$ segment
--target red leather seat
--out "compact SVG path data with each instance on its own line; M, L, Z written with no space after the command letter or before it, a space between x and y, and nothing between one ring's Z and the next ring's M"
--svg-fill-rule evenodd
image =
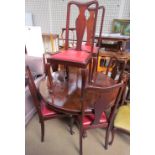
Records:
M41 112L44 117L54 117L58 114L56 112L52 110L47 108L44 101L42 99L41 104Z
M68 50L64 50L59 53L58 53L54 55L52 55L52 61L53 59L57 60L61 60L74 62L79 63L85 63L87 59L88 60L90 58L90 54L85 52L86 51L80 51L69 49Z
M93 114L89 115L84 116L83 121L84 122L82 122L84 127L89 125L94 121L95 117L95 115ZM101 118L100 119L100 123L106 123L107 121L106 115L103 111Z

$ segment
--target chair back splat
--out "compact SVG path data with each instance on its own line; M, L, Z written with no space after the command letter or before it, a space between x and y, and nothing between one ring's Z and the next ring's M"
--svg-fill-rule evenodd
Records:
M101 88L102 87L92 86L87 86L86 91L89 94L88 92L92 93L93 96L93 93L95 97L94 98L94 116L95 116L94 120L91 125L99 125L102 115L103 112L106 112L112 108L114 109L110 112L111 118L109 119L112 119L112 116L114 112L113 110L118 106L121 97L122 91L122 89L123 83L119 83L114 85L113 86ZM83 112L86 110L82 109ZM108 123L110 120L107 122ZM84 106L83 107L84 109ZM84 114L83 115L84 117Z
M87 21L87 39L86 44L87 46L91 46L92 42L93 29L91 25L93 25L95 21L95 12L93 8L89 8L88 11L89 9L89 13L90 15ZM103 25L105 13L105 7L103 6L99 6L98 8L98 12L100 10L102 10L102 12L100 24L99 37L98 41L98 45L100 48L100 44L102 40L101 41L101 37L103 29Z
M93 37L92 41L91 46L92 44L91 50L92 52L93 48L94 38L96 26L97 17L98 9L98 3L97 1L93 1L85 3L81 3L73 1L72 1L68 3L67 14L66 31L66 42L65 47L66 51L68 48L69 32L70 16L71 5L76 5L79 9L79 14L75 22L76 32L77 40L76 49L77 51L81 51L83 49L81 49L84 33L86 28L87 22L86 18L85 13L89 8L89 7L93 5L94 10L95 14L94 21L95 23L91 25L92 27L92 39Z

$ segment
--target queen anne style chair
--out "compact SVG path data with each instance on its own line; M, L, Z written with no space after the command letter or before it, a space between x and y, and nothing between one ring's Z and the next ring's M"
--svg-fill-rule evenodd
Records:
M126 104L128 105L123 105L118 108L114 121L112 128L112 139L110 143L109 142L110 146L112 144L114 139L114 135L116 131L120 131L128 135L130 135L130 103Z
M93 79L94 79L99 76L98 75L98 74L102 74L100 75L104 74L110 77L117 82L120 82L122 78L122 76L124 72L126 65L127 61L123 60L125 61L121 60L123 61L118 60L115 56L111 56L107 57L107 55L104 60L103 58L101 63L100 61L100 65L102 62L102 72L97 72L94 77Z
M89 129L98 128L106 128L105 148L107 149L108 145L109 136L112 123L114 118L114 114L117 106L119 103L121 97L123 84L122 82L108 87L101 87L90 85L86 86L84 96L82 99L82 103L81 114L82 115L78 116L78 120L80 128L80 155L82 155L82 138L85 131ZM88 109L88 105L92 107L92 112L87 113L86 109ZM90 97L88 99L88 96L92 96ZM89 105L88 103L89 101Z
M114 135L116 131L120 131L127 134L128 135L130 135L130 103L126 101L125 100L127 94L126 93L126 86L128 85L128 81L130 80L129 78L130 76L128 72L124 72L122 76L122 80L124 84L122 89L122 93L121 100L115 112L115 114L113 122L111 127L112 137L111 142L109 142L109 146L110 145L112 144L114 139Z
M97 16L98 10L98 2L94 0L86 3L83 3L72 1L69 2L67 8L67 14L66 27L65 50L62 50L61 52L51 56L51 57L46 60L51 64L61 64L66 66L67 80L69 77L69 67L76 67L81 68L82 76L82 85L81 96L85 86L86 76L86 72L88 64L91 69L92 54L94 43L94 36L96 25ZM93 30L92 34L92 38L91 51L92 52L88 53L82 50L82 45L83 37L85 32L87 21L85 15L86 12L92 5L95 13L95 17L94 22L91 26ZM71 6L74 6L78 7L79 11L79 14L75 22L76 34L77 40L75 49L70 49L68 43L69 45L69 34L70 22Z
M119 60L115 57L110 57L109 60L109 62L106 69L106 75L108 75L110 71L110 75L112 79L117 80L118 80L119 83L122 78L123 72L124 74L125 67L127 62L125 61L121 61Z
M48 89L51 94L53 93L53 90L52 89L54 84L52 83L54 83L53 80L53 79L54 74L52 77L52 73L51 69L54 68L57 68L57 65L56 67L54 66L51 68L50 64L48 63L47 62L47 58L51 56L53 54L49 53L44 53L43 56L44 72L47 77L48 81ZM74 135L73 126L74 119L71 114L67 114L64 116L68 116L66 117L70 118L69 127L70 125L70 132L71 136L73 133ZM62 77L63 71L58 71L57 72L53 72L56 76L56 74L58 75L57 78L58 79L54 79L54 81L57 80L57 81L61 82L65 80L63 79L66 77Z
M30 70L28 66L26 68L26 73L28 77L28 86L30 90L32 97L34 105L36 109L37 113L39 117L39 121L41 125L41 142L45 141L44 140L45 127L44 126L44 121L55 118L59 116L64 116L61 114L59 114L53 110L51 110L46 107L46 103L42 100L41 101L41 97L37 89L35 84Z

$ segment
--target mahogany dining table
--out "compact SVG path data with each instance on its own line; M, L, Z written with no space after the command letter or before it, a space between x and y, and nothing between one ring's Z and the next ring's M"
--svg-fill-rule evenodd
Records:
M81 111L81 86L81 76L72 72L71 72L69 76L69 80L67 80L63 77L65 77L65 72L61 71L63 72L58 71L60 72L53 72L52 75L53 79L52 90L52 94L51 91L49 89L48 83L48 79L46 78L42 79L39 86L39 92L42 98L46 103L48 108L51 109L53 109L59 112L62 112L66 114L72 115L76 115L80 113ZM97 73L97 76L96 76L92 85L104 87L110 86L116 84L116 81L109 77L103 73ZM88 104L89 103L87 106L89 110L88 111L93 108L93 102L95 99L95 92L91 93L93 94L87 94L85 97L85 101L86 99Z

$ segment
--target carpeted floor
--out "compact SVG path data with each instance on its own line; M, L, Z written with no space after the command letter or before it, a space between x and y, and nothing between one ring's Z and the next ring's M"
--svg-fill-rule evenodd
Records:
M26 127L25 134L25 151L26 151L25 155L79 155L79 134L78 129L75 124L74 128L75 134L71 136L68 130L69 130L68 124L68 120L67 118L59 119L47 120L45 123L45 140L42 144L41 139L41 135L40 124L38 120L38 116L36 115L35 115ZM115 138L112 146L109 146L108 150L104 149L105 129L91 129L93 130L88 130L87 134L87 138L83 138L83 155L129 155L130 153L130 140L129 136L126 135L121 133L116 133Z

